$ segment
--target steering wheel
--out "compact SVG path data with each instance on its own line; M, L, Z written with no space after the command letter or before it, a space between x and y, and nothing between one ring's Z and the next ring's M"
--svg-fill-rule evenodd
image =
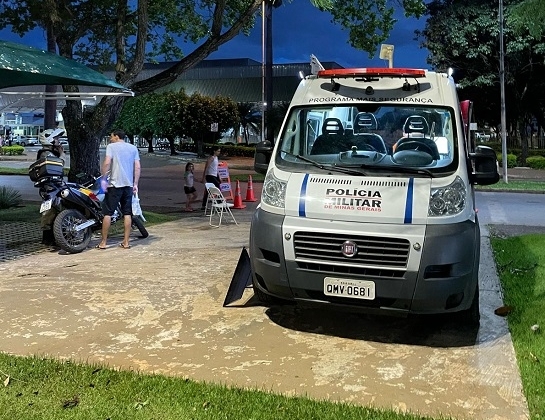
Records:
M417 151L424 152L428 154L433 157L434 156L434 152L431 147L422 142L416 141L412 140L414 141L407 141L400 144L396 147L396 152L404 150L412 150Z

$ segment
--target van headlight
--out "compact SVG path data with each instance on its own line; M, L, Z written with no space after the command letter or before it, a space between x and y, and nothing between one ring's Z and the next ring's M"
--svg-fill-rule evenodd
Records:
M272 206L280 208L284 208L285 206L286 182L282 181L275 177L271 169L267 174L264 181L261 200L265 203Z
M463 211L466 205L466 198L467 190L466 186L460 177L458 175L453 182L448 186L437 188L432 188L430 194L430 199L428 215L431 216L448 216L457 214Z

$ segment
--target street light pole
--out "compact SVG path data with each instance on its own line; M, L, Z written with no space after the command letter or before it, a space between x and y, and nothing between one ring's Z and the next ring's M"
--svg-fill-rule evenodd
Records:
M266 140L274 142L274 134L272 130L265 130L265 114L270 116L273 105L273 58L272 35L272 15L273 9L282 6L282 0L263 0L262 5L262 102L261 106L262 114L262 141Z
M499 30L500 46L500 93L501 99L500 103L501 115L501 130L502 152L502 157L503 179L505 183L508 183L507 165L507 155L506 132L506 119L505 96L505 78L504 55L504 37L503 28L504 24L503 11L503 0L499 0L499 24L500 32Z
M265 6L266 0L263 0L262 5L262 99L260 108L261 112L261 141L265 141L265 105L266 101L265 94L266 79L265 62L265 32L266 34L265 25L266 20L265 17Z
M265 0L266 5L265 26L266 30L265 37L266 41L265 46L266 53L265 60L265 102L266 116L270 119L273 103L273 59L272 36L272 20L273 6L277 8L275 0ZM272 143L274 142L274 135L273 130L267 127L266 134L266 139Z

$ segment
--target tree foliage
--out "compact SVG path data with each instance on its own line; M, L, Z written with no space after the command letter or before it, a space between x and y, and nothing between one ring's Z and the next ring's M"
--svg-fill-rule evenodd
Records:
M434 0L428 6L429 19L421 35L422 45L430 51L429 61L437 70L445 71L451 66L454 70L454 75L461 88L460 98L474 100L477 118L493 127L499 127L500 117L500 96L499 73L500 54L499 43L500 27L498 21L498 4L496 0ZM541 76L545 70L545 40L535 38L527 31L514 30L507 21L504 25L506 110L508 125L507 129L525 135L525 128L532 118L536 118L540 126L544 126L543 115L545 92L545 83ZM521 1L513 0L505 0L507 6L517 5Z
M2 0L0 12L0 28L10 27L14 32L23 35L36 28L41 28L54 38L60 55L102 68L115 67L115 79L139 95L155 91L169 84L241 32L247 33L253 25L263 0L62 0ZM394 23L393 10L395 6L403 6L407 15L419 16L424 9L422 0L361 0L310 0L312 4L331 13L333 21L345 27L349 32L349 41L354 47L368 51L372 55L381 41L385 40ZM98 172L98 148L101 137L109 130L121 109L123 98L105 96L92 111L81 112L81 104L70 102L62 112L70 138L72 153L70 176L82 171L93 173ZM149 78L139 78L145 62L176 60L171 67ZM181 51L180 41L190 41L198 45L192 52ZM65 90L76 92L77 88L64 86ZM270 5L274 0L265 0Z
M203 155L203 142L216 142L221 134L231 128L239 126L240 121L237 104L229 98L219 96L212 98L196 93L189 96L182 91L178 92L152 93L146 94L127 100L114 125L126 131L131 136L138 135L144 137L148 142L148 150L152 151L152 140L154 136L168 139L171 145L171 153L177 153L174 149L174 140L176 136L185 136L190 137L196 142L199 155ZM218 130L214 133L211 129L213 124L217 124Z
M507 10L507 20L515 32L519 33L523 33L527 30L532 37L538 39L545 33L545 2L542 0L525 0L517 4L510 6Z
M403 7L406 17L412 16L419 17L423 15L426 9L423 0L404 0L400 2L388 0L354 0L348 1L336 0L330 10L333 18L333 22L337 23L348 30L349 34L349 43L355 48L360 49L369 53L370 59L374 56L377 46L388 38L390 32L396 22L394 15L395 7Z
M243 133L244 142L247 144L249 143L249 136L251 131L257 134L261 134L261 127L262 119L261 112L256 108L255 104L246 102L242 102L237 104L237 110L239 117L240 124L239 127L235 127L237 132L240 128Z
M220 133L239 125L239 115L236 103L229 98L220 96L213 98L208 97L195 93L189 97L187 104L189 112L186 115L183 124L185 129L184 133L195 141L197 145L197 152L201 157L203 154L203 144L206 142L214 143L219 139ZM217 131L211 132L211 124L217 124Z
M282 123L287 113L289 108L290 102L285 101L280 103L274 104L272 108L266 115L266 125L267 129L272 131L274 139L279 134Z

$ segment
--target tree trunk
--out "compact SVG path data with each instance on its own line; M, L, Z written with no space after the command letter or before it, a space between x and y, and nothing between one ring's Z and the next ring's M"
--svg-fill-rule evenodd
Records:
M68 176L69 180L75 180L75 176L79 173L85 172L92 175L96 175L100 173L100 156L99 149L101 140L114 122L115 118L118 114L123 102L123 98L117 97L104 97L93 109L83 109L81 101L67 101L67 105L62 112L63 118L65 122L65 127L70 136L70 150L71 158L69 175ZM73 86L63 86L64 92L78 92L77 88Z
M62 112L65 122L65 126L70 136L70 167L68 179L75 182L77 174L83 172L95 176L100 174L99 150L100 138L92 135L92 131L86 125L81 123L82 119L82 113L81 106L79 101L68 101L66 106Z
M521 155L519 160L519 164L522 166L526 166L526 158L527 160L529 150L528 149L528 139L526 118L522 120L520 129L521 137Z
M200 136L200 138L196 140L197 152L197 156L202 157L204 157L204 140L202 136Z
M178 153L175 148L174 139L175 138L171 135L168 135L167 138L169 142L170 150L170 154L171 156L178 155Z

